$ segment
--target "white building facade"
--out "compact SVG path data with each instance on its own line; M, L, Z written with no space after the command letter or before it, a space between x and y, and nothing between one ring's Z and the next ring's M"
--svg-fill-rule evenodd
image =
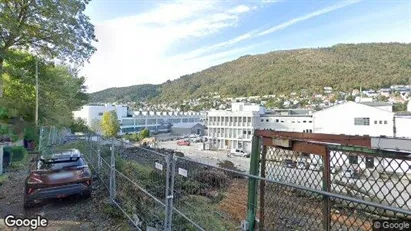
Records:
M301 110L293 112L293 110L279 110L271 112L267 112L265 108L257 104L239 103L232 103L232 110L213 110L208 112L207 116L208 138L210 142L210 148L223 150L236 149L240 149L251 153L251 143L253 134L255 129L271 129L283 131L312 132L312 116L309 111Z
M359 103L348 102L343 104L337 105L314 113L313 118L313 132L316 133L336 134L355 135L382 136L394 137L394 114L393 112Z
M121 105L114 105L106 104L104 105L89 105L83 106L81 110L73 112L75 118L81 118L85 120L88 126L92 126L93 121L100 121L104 112L112 111L116 111L119 121L121 130L119 135L138 132L146 128L153 132L163 132L168 131L172 124L200 122L200 113L192 112L164 112L130 111L127 106Z

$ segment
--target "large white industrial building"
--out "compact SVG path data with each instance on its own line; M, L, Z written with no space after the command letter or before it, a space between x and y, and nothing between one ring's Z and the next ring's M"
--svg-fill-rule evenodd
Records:
M112 111L116 111L120 124L121 129L120 134L138 132L146 128L153 132L167 131L171 125L182 123L192 123L200 121L200 113L192 112L173 112L133 111L129 110L127 106L122 105L100 104L83 106L81 110L73 112L75 118L81 118L85 120L89 126L92 126L93 121L100 121L104 112Z
M208 112L207 119L208 135L210 142L211 148L222 149L242 149L250 152L252 135L255 129L269 129L281 131L305 132L352 135L365 135L377 137L382 136L400 138L407 138L411 139L411 103L407 104L409 112L394 113L391 104L378 102L347 102L320 111L314 112L306 110L276 110L267 112L265 108L259 105L243 103L232 103L232 110L213 110Z

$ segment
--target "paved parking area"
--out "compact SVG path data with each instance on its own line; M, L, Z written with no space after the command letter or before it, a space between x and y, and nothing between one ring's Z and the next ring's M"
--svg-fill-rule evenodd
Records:
M227 157L227 151L220 151L200 150L202 143L193 143L189 146L178 146L176 141L167 141L165 142L158 142L159 148L163 148L170 149L182 152L188 157L200 162L216 166L218 162L226 160L230 161L234 163L236 167L244 171L249 171L250 159L243 157Z

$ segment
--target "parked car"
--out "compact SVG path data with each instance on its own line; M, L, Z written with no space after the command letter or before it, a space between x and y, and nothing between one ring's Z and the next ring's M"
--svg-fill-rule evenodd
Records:
M75 149L71 149L54 154L47 158L43 157L34 160L30 168L29 173L25 180L24 193L24 207L27 208L32 207L39 201L49 199L62 198L74 195L80 195L87 198L91 196L92 174L87 164L79 150Z
M190 146L190 142L187 140L179 140L178 142L177 140L177 145L180 146Z
M233 149L230 151L230 155L231 154L235 156L245 157L249 158L250 157L250 153L248 153L242 150L238 149Z
M295 168L296 166L296 162L290 159L285 159L283 162L283 166L289 168Z

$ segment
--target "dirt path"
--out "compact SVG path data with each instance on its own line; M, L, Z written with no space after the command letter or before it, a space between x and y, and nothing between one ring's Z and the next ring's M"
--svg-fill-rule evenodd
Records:
M103 212L107 207L108 198L107 191L100 183L98 179L95 180L91 199L83 199L76 197L68 198L60 200L56 200L41 204L31 209L23 209L23 181L28 171L23 171L7 172L8 178L4 185L0 186L0 230L31 230L27 228L20 228L18 229L5 227L4 219L7 215L11 214L17 217L27 218L41 216L49 221L48 227L36 229L39 230L59 230L63 231L76 230L125 230L124 226L125 222L119 222L114 220L110 216Z

